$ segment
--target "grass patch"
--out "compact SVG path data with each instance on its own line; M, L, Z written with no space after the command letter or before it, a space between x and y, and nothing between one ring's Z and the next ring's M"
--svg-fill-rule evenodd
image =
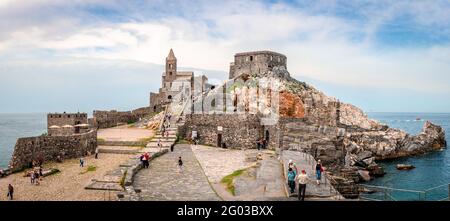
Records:
M97 142L105 142L106 140L102 138L97 138Z
M235 196L235 188L233 183L234 179L235 178L241 175L245 170L246 169L241 169L233 172L233 173L226 176L222 178L221 183L225 184L226 185L226 189L234 196Z
M81 172L80 173L80 174L84 174L89 172L93 172L96 171L97 167L92 165L89 165L86 169L85 171Z

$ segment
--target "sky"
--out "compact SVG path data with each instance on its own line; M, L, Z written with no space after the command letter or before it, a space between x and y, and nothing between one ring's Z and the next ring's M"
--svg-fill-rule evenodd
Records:
M149 92L159 90L166 55L172 47L178 60L178 69L193 70L198 74L206 74L212 83L219 83L228 77L229 64L237 52L260 50L271 50L287 55L287 68L293 77L311 84L328 95L356 105L365 111L388 112L450 112L450 0L413 1L399 0L392 1L380 0L299 0L283 1L271 0L263 1L241 0L230 1L200 0L185 1L141 0L132 1L106 0L0 0L0 113L82 111L91 113L95 109L108 109L127 110L149 105Z

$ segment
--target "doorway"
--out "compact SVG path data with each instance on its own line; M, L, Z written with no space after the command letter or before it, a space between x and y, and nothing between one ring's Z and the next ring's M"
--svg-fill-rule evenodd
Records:
M217 147L221 147L222 145L222 134L218 134L217 139Z

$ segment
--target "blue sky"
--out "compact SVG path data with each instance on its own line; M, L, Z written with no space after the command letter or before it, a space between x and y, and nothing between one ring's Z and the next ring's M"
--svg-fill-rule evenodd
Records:
M272 50L288 55L288 69L295 78L312 84L329 95L354 104L366 111L423 112L450 112L450 1L403 1L369 0L361 1L345 0L251 1L247 0L225 1L174 1L152 0L145 1L91 0L64 1L60 0L37 0L31 1L1 0L0 8L0 112L91 111L95 109L115 109L124 110L148 105L148 92L158 90L164 59L170 48L174 49L180 68L197 70L207 75L214 82L219 82L228 76L227 72L234 53L252 50Z

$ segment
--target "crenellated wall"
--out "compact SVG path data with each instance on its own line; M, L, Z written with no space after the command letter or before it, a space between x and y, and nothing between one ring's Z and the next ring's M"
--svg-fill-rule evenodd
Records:
M97 146L97 130L92 130L88 132L80 134L76 134L69 136L43 136L19 138L16 143L10 163L10 167L12 171L18 171L28 167L33 161L38 162L46 162L80 157L94 153Z

